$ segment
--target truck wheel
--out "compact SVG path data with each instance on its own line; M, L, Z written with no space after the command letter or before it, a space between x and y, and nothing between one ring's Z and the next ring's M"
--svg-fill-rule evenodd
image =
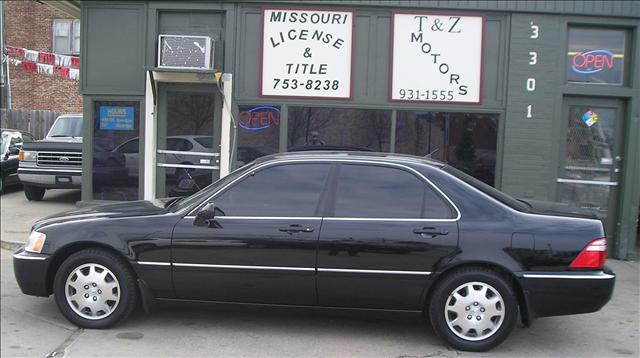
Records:
M41 201L43 198L46 189L42 187L38 187L24 184L24 190L26 198L30 201Z

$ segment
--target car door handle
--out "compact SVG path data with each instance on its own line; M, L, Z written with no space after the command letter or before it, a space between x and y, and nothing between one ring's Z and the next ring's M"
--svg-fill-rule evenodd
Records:
M290 233L305 232L313 232L314 230L313 228L309 227L304 227L300 225L291 225L287 227L283 227L279 228L279 231L284 232Z
M439 230L433 227L425 227L421 228L412 230L414 234L425 235L430 235L433 237L443 235L448 235L448 231L444 230Z

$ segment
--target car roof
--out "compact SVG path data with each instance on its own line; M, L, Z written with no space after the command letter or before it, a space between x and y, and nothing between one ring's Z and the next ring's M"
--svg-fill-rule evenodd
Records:
M272 161L289 160L302 160L306 159L311 160L317 159L334 160L347 159L376 162L400 163L407 164L416 164L427 165L439 168L446 166L445 163L428 158L410 155L393 153L373 152L343 151L303 151L301 152L289 152L273 154L261 157L256 160L256 164Z

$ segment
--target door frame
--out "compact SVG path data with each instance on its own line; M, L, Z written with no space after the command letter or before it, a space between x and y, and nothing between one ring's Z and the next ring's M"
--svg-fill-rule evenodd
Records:
M612 170L618 169L609 181L616 182L616 185L611 185L607 204L608 206L607 221L605 229L608 238L613 241L618 241L618 223L620 219L618 207L619 207L624 168L626 140L628 140L626 134L626 104L624 99L616 98L609 98L582 96L564 96L562 103L562 108L561 117L554 127L556 135L555 148L555 169L553 177L553 198L557 202L560 194L560 185L565 163L566 139L569 121L569 108L572 106L586 106L612 108L616 110L616 118L614 140L614 154ZM616 160L616 156L620 156L620 160Z

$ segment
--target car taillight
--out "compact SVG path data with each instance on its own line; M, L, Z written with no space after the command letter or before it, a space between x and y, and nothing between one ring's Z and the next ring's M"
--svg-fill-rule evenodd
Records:
M587 245L577 256L570 265L571 268L578 269L602 269L604 266L606 258L606 251L607 247L606 238L602 237L594 240Z
M22 150L20 150L18 155L18 159L19 161L23 161L24 159L24 151Z

